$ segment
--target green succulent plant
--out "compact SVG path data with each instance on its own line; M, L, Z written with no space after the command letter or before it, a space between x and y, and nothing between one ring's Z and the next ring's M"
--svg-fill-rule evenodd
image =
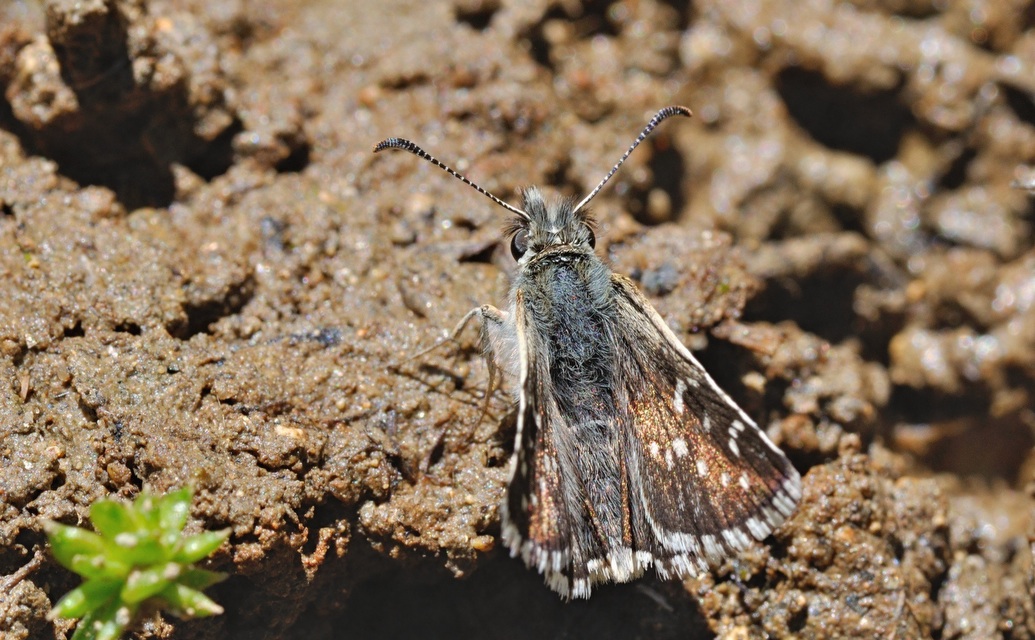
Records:
M204 617L222 613L223 609L201 591L224 579L226 575L191 566L215 551L229 536L230 530L208 531L184 537L183 530L189 516L193 490L187 487L160 496L144 491L130 504L109 500L96 501L90 508L90 520L96 532L48 521L44 525L55 558L59 563L83 577L83 583L65 595L50 612L50 618L81 618L72 640L116 640L139 615L158 608L182 618Z

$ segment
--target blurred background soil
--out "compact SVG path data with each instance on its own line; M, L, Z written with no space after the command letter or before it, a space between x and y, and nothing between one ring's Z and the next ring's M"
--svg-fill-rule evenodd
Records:
M67 638L72 623L47 621L45 612L77 581L47 555L42 520L82 523L93 500L193 484L198 492L189 529L232 527L232 538L209 563L232 577L209 591L227 613L205 621L151 618L136 632L140 638L535 637L1034 638L1035 634L1035 252L1033 195L1012 185L1035 183L1035 4L1028 0L744 0L556 2L290 2L282 0L57 0L0 4L0 637ZM657 108L690 105L696 118L666 122L595 200L600 253L636 280L718 380L780 443L805 477L801 508L775 535L709 575L682 584L648 579L600 589L590 601L564 604L530 571L498 549L498 511L514 432L510 400L497 392L480 420L487 375L474 335L412 360L475 304L504 302L512 261L499 234L506 212L408 153L372 155L371 144L390 135L409 137L506 200L530 183L579 197L602 177Z

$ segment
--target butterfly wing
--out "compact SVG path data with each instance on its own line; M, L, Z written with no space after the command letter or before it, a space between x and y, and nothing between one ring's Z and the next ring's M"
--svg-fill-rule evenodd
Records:
M513 309L517 340L519 401L517 430L509 490L501 508L502 540L513 556L520 555L528 566L535 568L543 575L551 588L567 597L571 591L571 539L572 524L565 498L564 475L559 472L561 462L555 444L555 430L563 427L550 385L549 373L537 356L541 351L535 343L539 336L526 325L522 292L518 291Z
M752 538L762 540L792 513L801 494L800 476L782 452L717 385L628 278L612 274L620 339L617 350L620 373L616 381L627 404L626 451L631 489L630 508L636 551L648 553L661 576L690 576L747 546Z
M712 380L628 278L610 274L615 314L597 329L608 336L610 372L607 382L594 382L594 393L607 398L607 420L594 419L584 405L573 411L569 398L554 385L550 358L565 348L530 324L520 288L513 308L518 360L518 422L508 495L502 506L502 537L507 548L545 576L548 585L564 597L588 597L595 582L632 580L653 564L662 576L692 576L768 534L792 513L800 494L800 478L785 456Z

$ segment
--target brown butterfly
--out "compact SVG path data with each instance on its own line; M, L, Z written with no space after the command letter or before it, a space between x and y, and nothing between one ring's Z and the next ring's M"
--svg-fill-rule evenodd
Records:
M587 598L595 583L632 581L652 565L662 577L691 577L766 536L792 514L801 495L800 476L785 456L713 380L629 279L614 273L594 252L593 222L585 208L637 146L663 120L674 115L691 116L688 108L676 106L660 110L598 186L577 204L569 200L547 203L538 188L524 189L522 209L513 207L469 181L408 140L389 138L374 147L375 152L390 148L404 149L440 167L515 214L508 231L518 268L506 312L487 304L469 312L456 331L477 315L492 375L499 369L517 385L518 421L508 494L502 506L502 538L509 550L545 576L547 584L565 598Z

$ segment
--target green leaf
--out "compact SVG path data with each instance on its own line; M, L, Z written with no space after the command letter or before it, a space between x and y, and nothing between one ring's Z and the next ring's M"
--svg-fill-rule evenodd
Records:
M183 572L183 574L177 583L196 590L203 590L226 579L227 574L222 572L218 572L197 568L189 568Z
M138 522L132 513L130 507L122 503L111 500L99 500L91 505L90 512L90 519L97 531L106 538L112 539L123 533L135 533L138 529Z
M177 580L180 576L182 569L181 565L171 562L144 569L131 572L121 592L122 601L130 603L138 603L157 594L167 588L170 583Z
M132 620L137 608L126 607L115 601L97 610L91 612L85 616L80 621L71 640L118 640L125 628Z
M99 620L99 612L94 611L89 613L80 620L72 637L71 640L95 640L97 629L101 623Z
M49 613L49 618L80 618L84 616L90 611L100 608L117 595L122 584L122 580L88 580L62 597Z
M181 584L172 584L158 596L167 603L170 612L182 618L197 618L206 617L223 613L223 608L200 591L188 587Z
M230 536L230 529L224 529L219 531L208 531L187 537L183 540L173 558L176 562L191 563L199 561L207 557L222 545L222 543Z
M171 532L180 533L186 524L190 514L190 507L194 491L188 486L166 494L157 500L157 509L159 516L159 527L165 532Z
M113 558L105 554L99 555L88 555L82 554L74 557L68 568L87 579L100 579L107 580L116 579L121 580L125 578L131 568L128 564L121 563L118 558Z
M75 556L92 556L101 554L104 548L103 539L95 533L82 529L65 525L51 521L46 521L43 526L51 545L52 554L59 563L67 568L71 568Z
M107 543L109 557L118 558L121 562L136 566L143 566L166 562L170 560L176 548L165 547L154 537L124 533L119 535L115 540Z

